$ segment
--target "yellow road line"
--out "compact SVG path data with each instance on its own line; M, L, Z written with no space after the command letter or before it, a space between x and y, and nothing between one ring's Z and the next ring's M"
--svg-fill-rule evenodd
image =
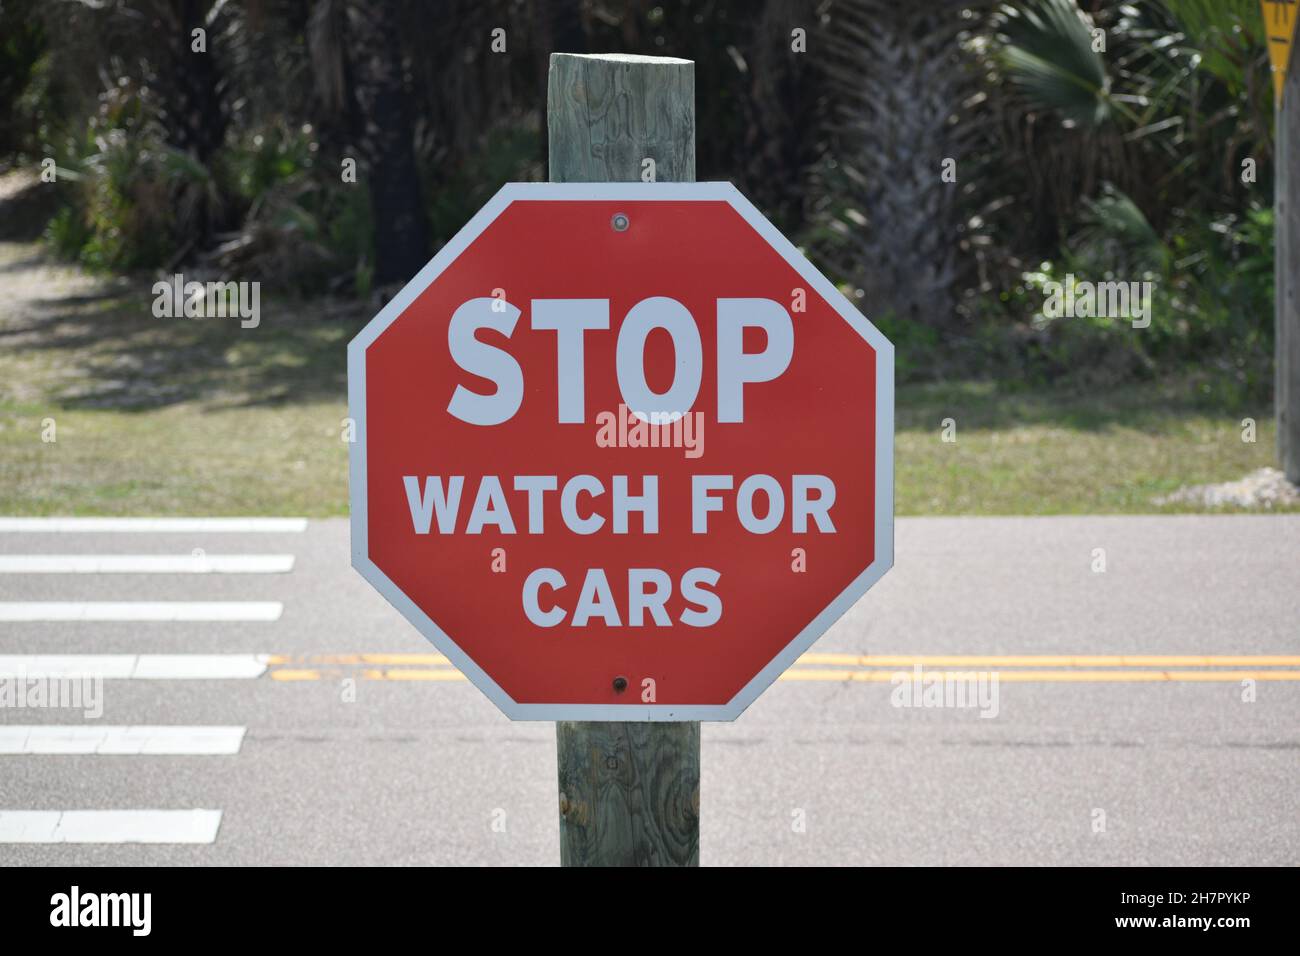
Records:
M441 665L450 666L450 662L444 655L438 654L365 654L360 655L365 663L384 665Z
M414 669L363 670L362 675L363 679L372 680L411 681L463 681L468 679L460 672L449 668L427 669Z
M1300 671L1284 670L1209 670L1187 671L1151 670L1074 670L960 671L928 670L923 676L937 680L969 680L976 675L996 675L1001 682L1117 682L1238 682L1245 679L1260 681L1300 681ZM778 680L809 682L815 681L888 683L900 677L910 678L910 672L884 669L857 670L843 669L793 668L780 675ZM462 673L450 668L429 669L364 669L359 676L367 680L458 682L468 680ZM272 680L293 682L323 680L320 670L283 668L269 672Z
M1300 656L1276 655L860 655L829 653L809 653L800 657L795 664L816 664L856 666L909 667L916 665L944 667L949 666L995 667L1014 666L1063 667L1153 667L1300 666Z
M910 667L915 665L941 667L1214 667L1248 666L1259 667L1300 667L1300 655L860 655L840 653L807 653L795 661L795 666L820 664L834 666L879 667ZM274 667L295 664L414 666L451 667L450 661L442 654L360 653L324 655L271 655L267 662Z
M1300 671L1270 670L1188 671L1142 670L982 671L945 671L933 670L924 672L924 677L937 680L969 680L976 674L996 675L1000 682L1234 682L1246 679L1261 681L1300 681ZM782 673L778 680L803 681L889 682L899 675L910 678L908 671L795 668Z
M1007 682L1230 682L1248 679L1260 681L1300 681L1300 670L1172 670L1168 668L1247 668L1300 666L1300 656L1284 655L859 655L836 653L807 653L777 679L787 681L890 682L917 666L927 668L923 676L951 680L969 679L977 669ZM271 680L286 682L318 681L343 675L335 669L286 666L295 664L382 665L361 670L360 675L365 680L458 682L467 680L442 654L367 653L323 655L273 655L268 658ZM1157 668L1142 670L1100 670L1087 668ZM1045 669L1001 670L1005 668L1074 668L1069 670Z
M450 662L444 655L436 654L361 653L357 654L307 655L296 657L292 655L270 655L267 662L272 666L298 663L345 665L372 664L385 665L407 665L450 666Z
M295 669L281 668L269 671L270 679L278 681L312 681L322 679L319 670L307 669Z

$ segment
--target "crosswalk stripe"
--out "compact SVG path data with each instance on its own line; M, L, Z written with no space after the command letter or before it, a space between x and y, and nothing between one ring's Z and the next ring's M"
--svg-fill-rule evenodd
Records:
M0 602L0 621L10 622L115 621L155 622L198 621L204 622L223 621L276 621L281 615L284 606L279 602L186 602L182 601L124 602Z
M281 554L221 555L0 555L0 574L56 574L67 573L90 574L115 573L287 573L293 568L294 556Z
M127 533L199 533L210 532L233 533L298 533L306 530L307 518L245 517L207 517L185 518L101 517L72 518L68 517L0 517L0 533L89 533L104 532Z
M231 755L239 753L246 728L239 726L143 726L79 725L2 725L0 729L0 755L51 755L58 754L129 755Z
M266 671L267 654L141 654L71 654L67 655L0 655L0 678L55 679L93 678L112 679L256 679Z
M222 811L205 809L177 810L141 809L137 810L16 810L0 811L0 843L13 844L91 843L100 844L142 843L149 844L210 844L214 842L221 822Z

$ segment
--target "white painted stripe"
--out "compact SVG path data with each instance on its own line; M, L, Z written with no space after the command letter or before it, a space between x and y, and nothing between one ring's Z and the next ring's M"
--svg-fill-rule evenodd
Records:
M65 517L0 517L0 532L65 533L119 532L164 533L176 532L185 533L224 532L247 533L297 533L306 530L307 518L211 517L182 518L104 517L71 518Z
M259 677L266 671L268 655L260 654L197 655L139 655L131 675L131 679L247 679Z
M77 725L0 725L0 754L50 755L55 754L136 755L233 755L239 752L246 728L237 726L122 726L81 724Z
M45 573L284 573L293 569L294 555L277 554L201 555L0 555L0 574Z
M0 811L0 843L86 843L107 844L130 843L165 844L210 844L214 842L220 825L221 810L100 810L40 811L24 810Z
M123 654L86 655L0 655L0 679L80 679L84 678L125 679L133 678L139 655Z
M280 618L283 608L281 602L0 602L0 622L108 621L159 622L195 621L274 621Z
M178 654L172 655L88 654L84 655L0 655L0 678L55 679L91 678L114 679L252 679L260 677L267 669L268 654Z

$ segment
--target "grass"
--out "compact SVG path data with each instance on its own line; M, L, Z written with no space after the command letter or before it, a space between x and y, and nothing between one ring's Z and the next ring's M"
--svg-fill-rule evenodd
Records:
M35 246L0 242L0 459L0 515L343 515L347 513L347 446L343 441L346 342L369 315L363 308L263 299L262 324L246 331L233 319L157 319L151 313L150 279L95 281L40 259ZM1274 428L1267 408L1226 411L1186 382L1170 380L1081 393L983 382L907 387L897 393L896 496L898 514L1023 514L1144 513L1192 509L1155 507L1151 499L1184 485L1231 480L1273 462ZM1248 416L1259 422L1256 443L1242 442L1241 419ZM940 428L947 417L956 422L956 442L943 442Z
M43 259L33 244L0 243L0 403L0 515L347 514L347 447L343 440L346 343L367 317L362 309L327 302L262 301L261 325L244 330L237 319L155 318L150 278L97 281Z
M1156 506L1152 499L1186 485L1230 481L1274 463L1275 426L1268 408L1230 412L1214 410L1186 381L1178 380L1075 393L980 383L900 388L896 445L896 507L899 514L1025 514L1156 513L1202 510L1188 505ZM956 422L956 442L943 442L940 423L947 417ZM1255 442L1243 441L1242 420L1248 417L1256 421Z
M143 412L0 406L0 513L10 515L328 515L347 513L347 446L340 440L340 420L345 414L343 402L310 403L214 410L194 402ZM54 418L57 442L41 442L42 419Z

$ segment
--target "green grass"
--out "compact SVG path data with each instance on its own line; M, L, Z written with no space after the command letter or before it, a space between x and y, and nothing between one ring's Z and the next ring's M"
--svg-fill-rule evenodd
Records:
M151 277L95 281L41 259L35 245L0 243L0 426L0 515L347 514L347 446L342 440L347 342L369 315L364 309L330 303L262 300L261 325L244 330L237 319L156 318L152 313ZM55 442L44 441L52 418Z
M12 515L324 515L347 514L347 447L340 437L340 420L346 415L342 401L213 410L194 402L143 412L0 406L0 513ZM53 416L57 427L57 442L41 442L42 419Z
M1157 507L1152 499L1184 485L1231 481L1253 470L1274 464L1274 423L1268 408L1220 411L1190 384L1183 380L1073 393L975 383L900 389L896 446L896 507L899 514L1025 514L1152 513L1200 510L1188 505ZM956 422L956 442L941 441L941 421L950 417ZM1255 442L1243 442L1242 419L1249 417L1257 421Z
M345 406L345 346L369 311L314 302L263 301L262 324L245 330L234 319L156 319L150 312L149 279L124 280L105 286L37 261L34 246L0 245L0 393L0 515L342 515L347 513L347 445L341 440ZM1151 499L1186 484L1228 481L1274 462L1274 431L1268 409L1228 409L1186 379L1080 392L979 383L903 387L897 395L896 500L899 514L1012 514L1147 513L1191 508L1157 508ZM1248 416L1259 422L1256 443L1241 441L1241 419ZM941 441L941 422L955 419L957 441ZM54 419L56 442L42 441L46 419Z

